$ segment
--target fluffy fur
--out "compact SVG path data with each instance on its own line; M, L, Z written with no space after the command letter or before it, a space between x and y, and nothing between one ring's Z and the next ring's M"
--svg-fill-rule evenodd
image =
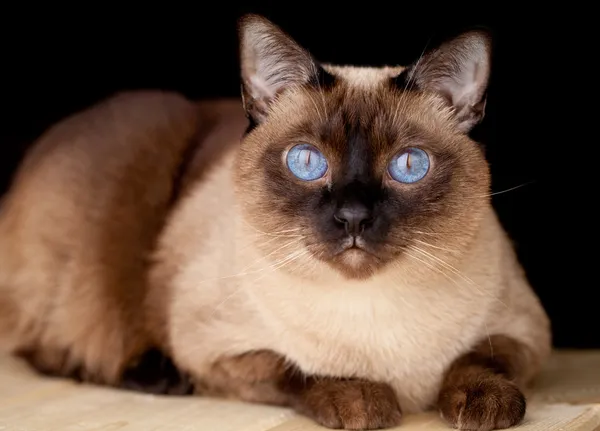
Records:
M42 136L25 159L0 210L0 347L25 355L43 371L61 374L80 374L83 379L114 383L119 377L126 359L143 352L146 346L142 311L139 306L145 296L145 274L148 264L147 257L163 224L174 190L176 176L184 154L196 131L196 111L194 106L176 95L147 92L119 95L61 122Z
M41 138L22 166L0 211L0 347L15 352L24 352L38 368L64 375L76 372L85 379L118 386L127 367L149 349L160 347L203 393L292 406L330 427L367 428L394 425L402 412L416 412L434 406L440 397L447 421L464 429L488 429L520 421L521 398L507 399L508 419L501 410L463 424L469 413L454 415L472 385L490 384L493 390L483 392L482 401L515 376L496 364L491 353L482 373L472 373L471 349L484 343L517 346L507 361L519 364L517 392L534 377L550 350L550 325L489 202L489 171L482 150L466 133L483 117L489 68L489 38L482 32L466 33L429 53L409 67L368 68L321 65L272 23L250 15L240 25L244 112L238 101L192 103L176 95L161 93L131 93L117 96L61 122ZM314 182L301 182L288 171L283 160L291 144L311 142L329 159L328 175ZM431 155L430 173L416 184L398 184L386 174L390 157L409 146L420 146ZM369 211L370 221L354 247L347 248L347 235L334 216L343 205L358 205Z

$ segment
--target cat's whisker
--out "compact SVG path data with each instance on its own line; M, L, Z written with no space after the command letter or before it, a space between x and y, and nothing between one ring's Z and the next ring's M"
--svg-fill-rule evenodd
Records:
M305 249L298 252L290 258L284 262L281 262L277 267L273 268L274 271L282 268L287 265L293 261L310 253L308 250Z
M424 259L412 254L408 250L404 250L405 255L421 263L430 269L446 278L449 281L459 288L464 287L459 283L445 272L430 262ZM495 298L492 296L493 300Z
M468 284L477 290L480 294L486 295L500 303L508 309L508 305L498 298L490 293L484 290L476 283L471 279L463 274L458 270L454 267L441 259L417 247L413 246L409 246L405 251L409 249L415 252L419 253L426 258L432 259L439 262L442 266L449 270L455 275L459 277ZM456 285L460 287L455 280L447 276L447 273L441 272L443 274L451 281Z
M302 250L298 250L290 253L277 261L270 264L264 267L259 270L253 272L255 273L262 272L260 279L269 272L273 272L279 269L285 265L290 259L294 259L298 256L306 253L309 250L303 249ZM255 282L259 279L255 279L254 282Z
M516 190L528 185L535 183L535 181L530 181L513 187L496 192L493 192L484 196L486 197L493 196L506 193L512 191Z
M406 91L401 94L398 103L394 112L392 123L396 124L398 120L398 117L401 111L405 106L404 102L406 99L407 95L412 89L414 85L414 74L410 74L409 78L406 84ZM424 57L428 47L431 41L431 37L430 37L415 64L414 68L417 68Z
M326 121L329 117L325 96L324 90L321 82L318 82L319 93L321 97L322 104L325 114L325 119Z
M257 233L267 236L283 236L279 234L302 231L301 230L305 229L302 227L298 227L290 229L281 230L274 232L265 232L261 230L260 230L248 222L242 219L242 222L247 226L254 230ZM294 236L296 235L292 235L290 236ZM289 235L284 235L287 236Z
M428 247L430 247L439 250L446 251L452 253L459 253L459 251L455 249L451 249L434 245L418 239L413 239L413 241L417 242Z
M418 69L419 66L424 57L431 42L432 38L433 37L429 37L419 57L414 65L413 70ZM411 73L408 80L406 84L407 89L407 93L413 89L415 81L415 77L414 73Z
M427 232L416 230L411 230L411 232L417 234L421 235L434 236L439 236L439 234L431 232Z
M235 296L241 292L246 286L242 284L242 285L236 288L232 293L228 295L221 301L215 306L213 307L212 312L209 316L209 319L212 319L219 310L224 305Z
M299 228L297 229L293 229L274 232L256 232L254 233L260 236L265 236L279 238L293 237L304 236L303 234L299 233L292 233L295 232L299 232L303 230L303 228Z
M240 221L244 224L257 232L264 233L271 233L269 232L265 232L259 229L253 225L243 218L240 218ZM288 225L292 223L290 222L286 222L288 223L283 223L285 224L281 227L284 227ZM299 229L299 227L294 228L297 229Z
M271 243L280 239L282 237L276 236L272 236L274 237L271 237L265 241L259 243L255 243L251 241L248 242L245 246L240 249L236 249L237 253L247 250L248 248L255 247L263 247Z
M487 194L469 196L469 197L466 196L462 199L467 200L478 200L510 192L535 183L537 181L533 180L528 182L512 187L502 190L495 192L485 193Z
M198 281L197 284L201 284L214 281L218 281L235 278L260 272L264 271L264 268L260 268L256 270L248 271L248 270L259 262L265 260L265 259L286 247L297 244L302 240L298 239L296 240L290 241L265 256L263 256L240 270L240 272L235 274L219 277L215 277Z
M272 237L277 239L278 238L292 238L305 237L305 235L301 234L288 234L284 235L274 234L270 234L262 233L264 234L260 234L260 235Z
M423 263L430 268L435 269L439 273L443 275L455 284L457 281L448 276L448 274L444 272L434 264L436 263L431 260L433 256L428 253L423 253L423 251L419 249L412 247L408 247L405 251L408 255L418 260ZM473 281L456 270L450 265L446 264L447 266L443 265L445 268L450 270L454 275L459 276L462 280L467 282L476 286ZM408 250L421 253L422 258L417 257L408 253ZM436 258L441 263L445 264L446 263ZM422 259L427 259L426 261Z
M263 247L273 242L280 240L282 237L277 236L273 236L271 237L270 237L266 240L262 242L255 242L249 241L247 245L243 248L238 251L242 251L250 247Z
M313 259L307 260L303 260L299 262L303 265L299 268L296 264L296 267L290 268L287 269L290 271L298 270L300 269L305 270L309 268L309 266L312 267L316 266L316 259L317 255L309 250L307 249L308 253L306 254ZM293 263L298 263L299 261L297 260Z
M244 268L243 271L248 269L255 265L257 263L263 261L267 259L284 248L288 247L291 245L295 245L301 242L301 239L305 239L302 237L303 238L291 241L290 241L283 245L277 248L266 255L263 256Z
M318 252L314 252L307 248L310 259L305 259L301 261L303 265L302 268L295 267L295 270L309 271L313 269L317 269L318 267L320 258L323 256L324 252L322 249Z
M445 276L449 280L454 282L455 281L451 278L439 268L429 262L428 262L421 258L411 253L406 249L405 248L404 253L405 255L421 263L430 269L441 275Z
M321 122L325 122L326 120L326 119L322 114L317 104L312 95L311 94L309 98L314 107L316 112L317 112L319 119Z
M456 274L464 278L466 281L473 282L472 280L462 274L459 270L442 259L424 250L419 247L412 245L408 246L408 248L419 253L424 255L438 262L442 265Z
M325 121L328 121L329 117L329 116L326 104L325 96L323 91L321 88L320 95L321 93L322 103L325 113Z
M309 250L301 250L297 252L294 252L277 262L265 268L263 268L258 272L261 272L260 276L252 281L251 284L255 285L269 274L278 270L297 259L307 254ZM245 289L249 286L247 284L243 284L237 288L230 294L220 302L213 308L213 312L211 313L211 317L225 304L235 296Z
M408 247L410 249L431 260L436 261L444 267L465 281L471 284L476 285L476 283L471 279L463 274L456 268L445 261L434 255L416 246L413 245Z
M398 115L399 117L400 113L404 106L402 102L403 100L403 96L401 96L400 99L396 105L393 116L391 122L391 124L397 124L398 120Z
M265 277L268 273L276 271L282 268L287 264L305 255L310 252L305 249L295 252L293 252L289 255L275 263L266 267L261 269L262 274L256 279L252 280L252 284L256 284L260 280ZM220 308L236 295L249 286L242 284L241 286L235 289L232 293L228 295L213 308L210 318L212 318ZM268 272L263 272L265 271L270 271Z
M287 236L281 235L283 236L271 236L266 240L262 242L254 242L250 241L241 248L235 248L235 253L240 253L250 248L254 247L258 247L260 248L268 245L269 244L282 238L293 238L297 236Z

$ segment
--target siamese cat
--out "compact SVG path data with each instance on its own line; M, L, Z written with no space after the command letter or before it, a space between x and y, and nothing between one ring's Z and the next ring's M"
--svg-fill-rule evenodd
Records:
M329 428L372 429L397 426L403 415L436 407L450 426L465 430L491 430L518 425L526 411L525 391L551 351L551 326L490 203L490 173L481 146L469 137L470 130L483 119L490 66L491 38L485 31L469 31L436 47L407 67L356 67L322 64L275 25L261 16L249 15L240 20L242 99L193 102L171 92L145 91L121 93L58 123L41 137L24 160L0 209L0 348L24 357L41 372L109 385L161 393L193 393L288 406Z

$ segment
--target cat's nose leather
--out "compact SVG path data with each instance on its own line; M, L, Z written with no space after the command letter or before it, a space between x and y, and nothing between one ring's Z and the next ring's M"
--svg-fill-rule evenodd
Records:
M347 233L351 235L357 236L361 234L367 225L371 222L372 218L371 211L363 205L359 204L351 204L349 205L345 205L338 209L334 215L334 219L340 224L344 225Z

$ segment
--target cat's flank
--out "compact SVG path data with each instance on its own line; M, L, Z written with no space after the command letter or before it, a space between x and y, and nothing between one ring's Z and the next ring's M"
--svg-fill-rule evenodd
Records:
M407 67L366 68L323 65L268 20L251 14L240 20L242 99L193 103L176 94L147 91L120 94L60 122L41 137L25 159L0 207L0 348L26 357L39 371L104 384L163 393L195 393L289 406L328 427L350 429L386 428L400 424L402 414L437 408L449 425L466 430L490 430L517 425L525 415L524 389L541 367L551 348L550 326L544 310L531 289L491 205L489 170L481 147L467 135L483 117L490 64L490 37L483 31L467 32L441 45Z

